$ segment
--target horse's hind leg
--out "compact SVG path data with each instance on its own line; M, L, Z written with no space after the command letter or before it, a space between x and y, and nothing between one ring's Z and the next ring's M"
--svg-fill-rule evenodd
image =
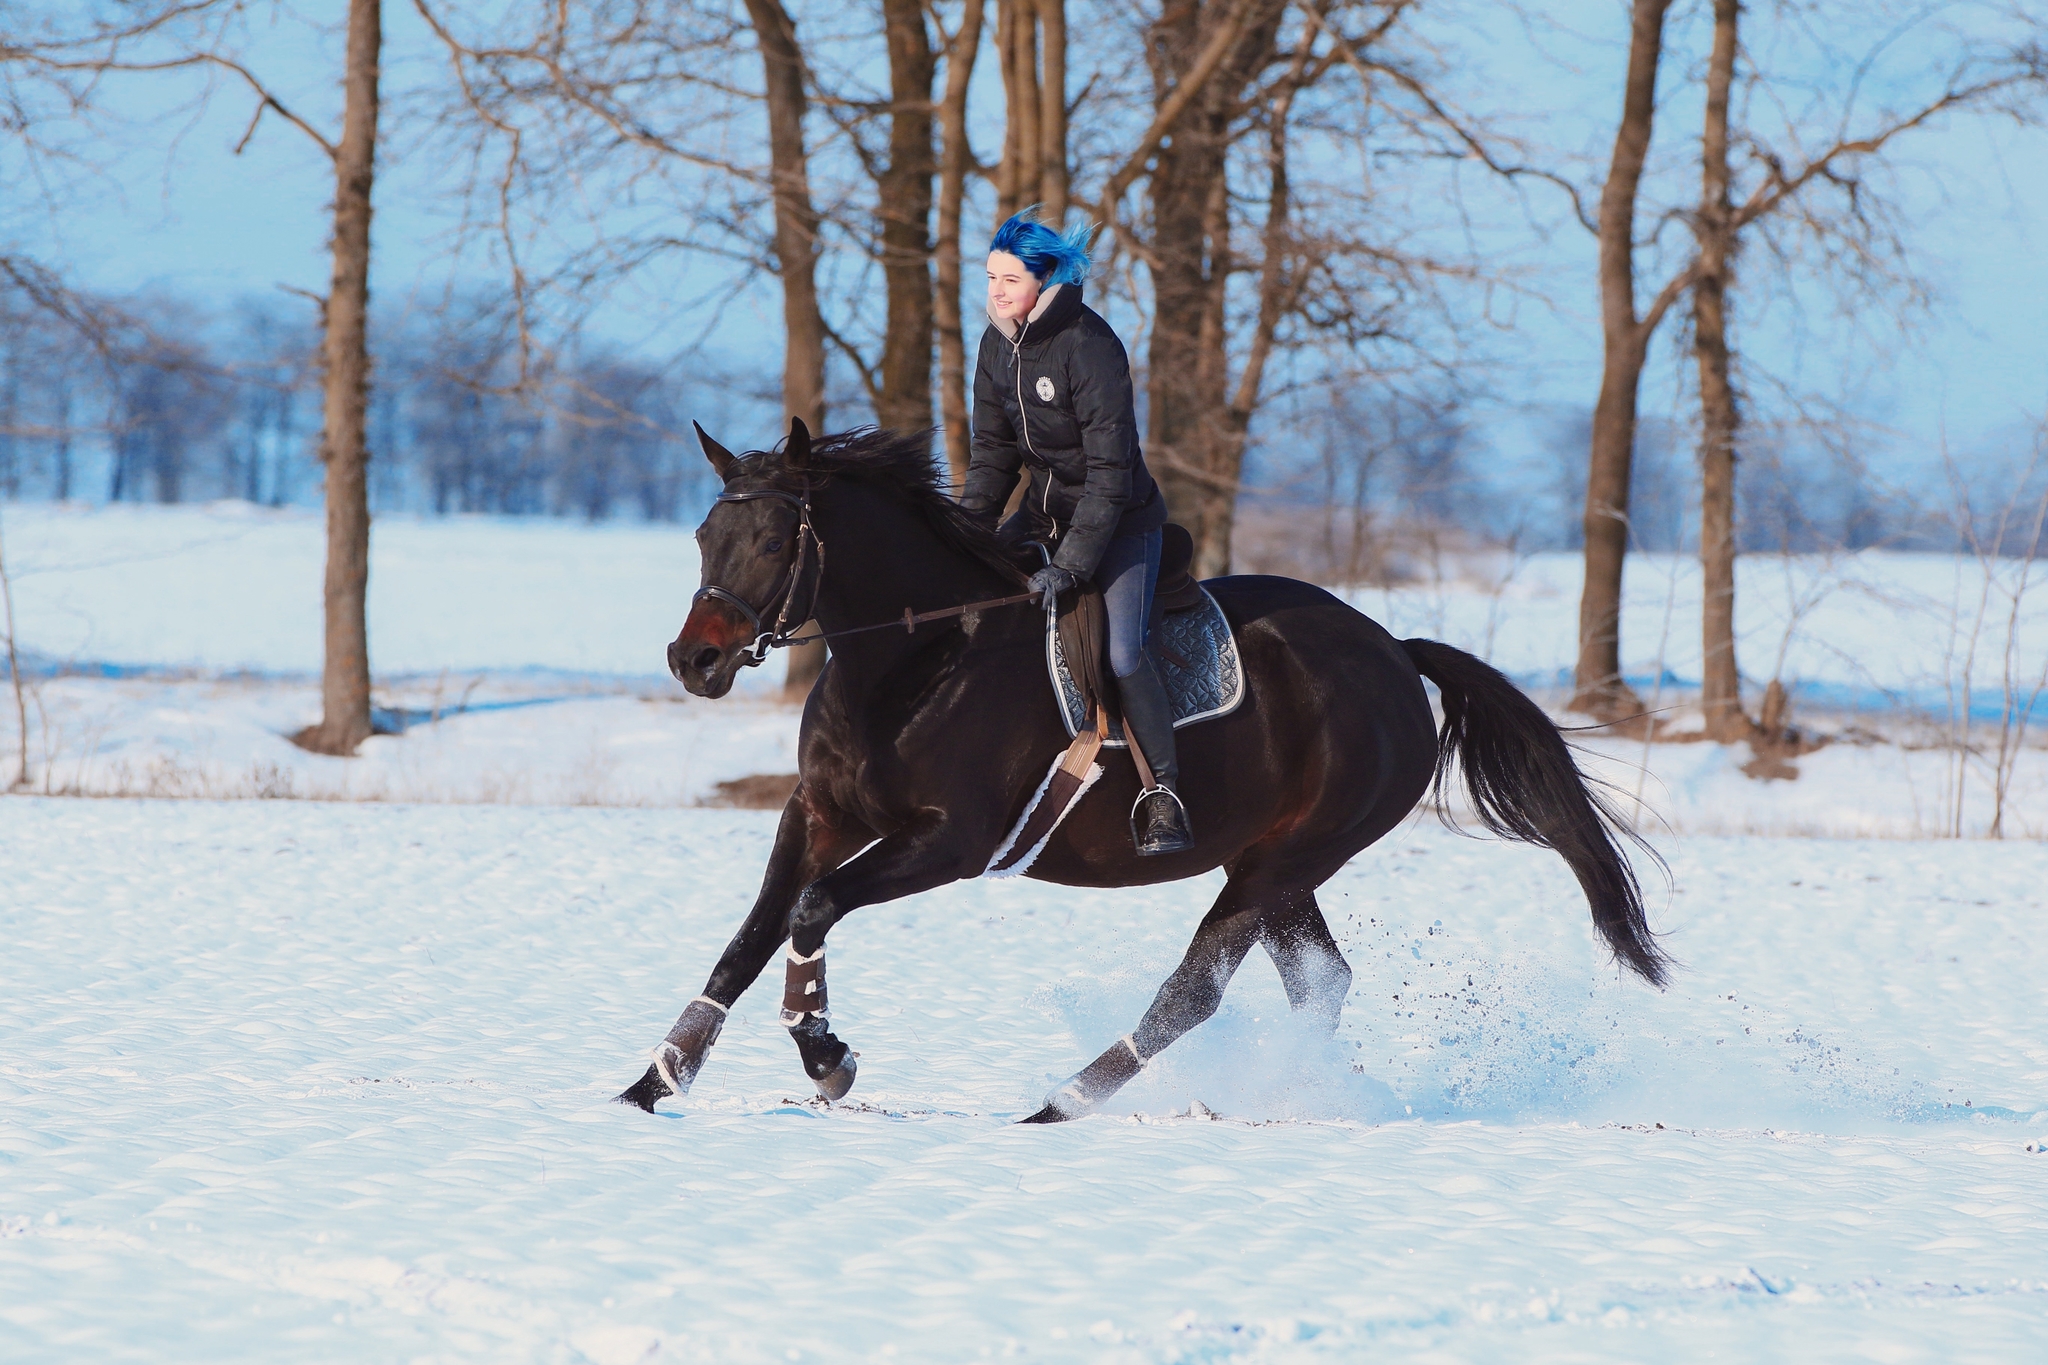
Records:
M1136 1030L1122 1038L1050 1096L1043 1107L1023 1122L1046 1123L1065 1121L1093 1111L1133 1078L1151 1058L1213 1015L1231 978L1261 932L1259 903L1240 881L1233 877L1201 923L1181 963L1160 989Z
M1292 1009L1318 1021L1333 1033L1352 982L1352 971L1336 944L1312 891L1297 891L1267 909L1260 926L1260 940L1278 970Z

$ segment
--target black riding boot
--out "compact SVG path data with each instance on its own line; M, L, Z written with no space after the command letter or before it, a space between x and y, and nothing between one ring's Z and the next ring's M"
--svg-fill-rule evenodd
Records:
M1142 792L1133 808L1131 820L1135 848L1140 857L1179 852L1192 847L1193 841L1186 813L1177 795L1178 769L1171 700L1148 653L1135 673L1117 679L1127 737L1135 739L1152 769L1156 785Z

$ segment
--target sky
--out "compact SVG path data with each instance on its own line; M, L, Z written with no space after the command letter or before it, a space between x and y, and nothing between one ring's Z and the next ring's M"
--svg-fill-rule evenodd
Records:
M1924 465L1944 448L1965 456L2017 439L2048 414L2048 269L2042 263L2048 208L2048 135L1987 117L1950 118L1901 149L1899 181L1919 272L1933 290L1934 306L1903 333L1880 314L1838 319L1831 296L1809 288L1790 291L1768 270L1753 271L1735 305L1753 366L1793 389L1837 399L1894 433L1885 458ZM70 173L52 209L31 194L14 195L0 222L18 244L67 270L78 284L113 292L150 288L224 305L241 296L325 290L330 171L312 142L273 114L236 155L255 101L230 79L199 104L193 80L148 76L108 87L111 137L91 145L92 169ZM1540 295L1515 306L1512 329L1492 331L1473 354L1489 367L1495 446L1513 453L1543 439L1539 414L1590 405L1598 382L1599 346L1592 238L1559 219L1562 198L1539 187L1527 192L1532 216L1554 230L1541 240L1511 214L1477 238L1536 282ZM1506 124L1587 167L1604 162L1617 108L1624 7L1614 3L1547 6L1540 21L1507 22L1498 9L1470 3L1449 17L1473 22L1444 50L1499 106L1519 110ZM374 291L382 307L433 299L464 271L452 259L459 170L397 135L383 146L376 197ZM251 61L293 106L327 129L338 125L341 39L282 9L261 20L248 45ZM715 285L728 264L705 258L595 315L596 331L652 355L670 355L701 339L702 319L661 301ZM1703 31L1681 6L1664 75L1665 108L1652 158L1676 196L1688 195L1697 86L1684 81ZM385 89L398 95L386 127L403 124L405 91L425 83L440 55L410 4L386 5ZM777 300L761 288L724 315L725 352L776 369ZM1643 410L1683 417L1686 357L1666 346L1645 377ZM979 76L994 85L992 61Z

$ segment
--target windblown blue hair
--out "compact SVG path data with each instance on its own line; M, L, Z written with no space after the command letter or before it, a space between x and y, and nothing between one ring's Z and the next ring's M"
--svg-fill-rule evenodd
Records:
M1084 223L1062 234L1039 222L1035 204L1013 215L999 226L990 242L989 252L1005 252L1017 257L1042 285L1085 282L1091 267L1089 247L1094 227Z

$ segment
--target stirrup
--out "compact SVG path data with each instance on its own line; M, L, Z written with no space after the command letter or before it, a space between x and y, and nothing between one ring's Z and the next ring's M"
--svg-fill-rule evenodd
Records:
M1156 856L1184 851L1192 847L1194 842L1185 808L1174 789L1162 785L1155 785L1141 791L1133 805L1130 819L1134 847L1138 856ZM1173 816L1147 832L1140 832L1139 815L1149 798L1162 794L1172 801Z

